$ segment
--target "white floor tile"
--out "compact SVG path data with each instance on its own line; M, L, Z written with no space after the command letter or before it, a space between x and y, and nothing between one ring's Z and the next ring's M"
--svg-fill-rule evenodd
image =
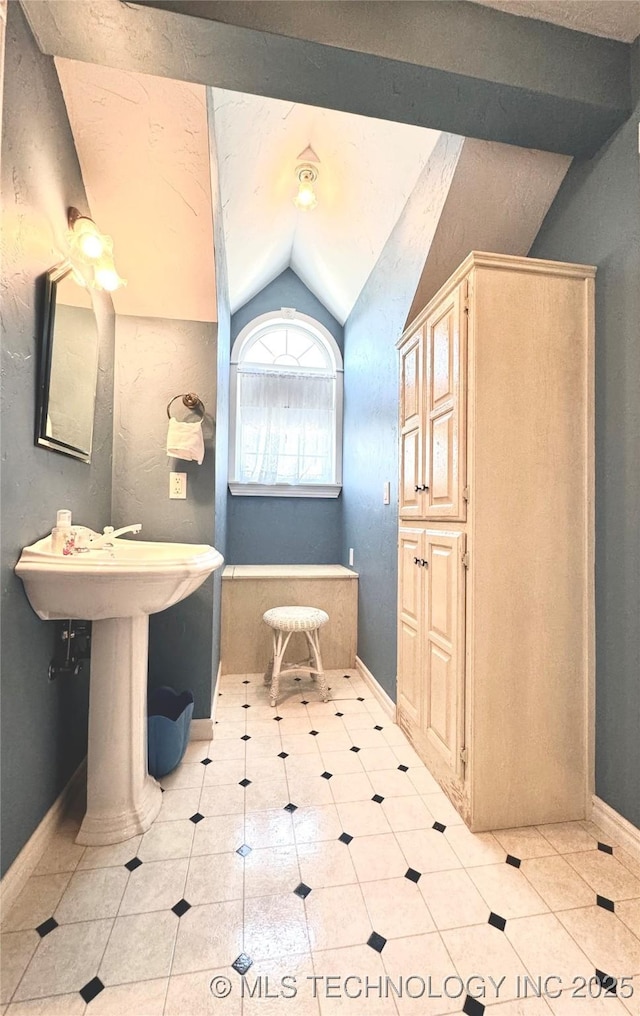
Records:
M520 859L540 857L554 854L556 852L554 847L536 827L522 827L524 828L498 830L493 834L498 842L503 848L505 852Z
M32 930L3 934L0 939L0 1003L9 1002L40 941L38 934Z
M463 867L462 863L454 852L442 833L433 829L398 832L395 835L409 866L422 873L437 871L444 871Z
M241 1016L242 1004L240 978L232 968L226 966L221 968L204 970L193 973L174 975L169 980L164 1016ZM215 987L225 992L229 983L231 987L230 995L221 997L215 993Z
M533 978L544 980L552 973L558 980L552 983L564 988L574 983L573 978L583 977L586 981L594 974L593 966L562 925L552 913L544 915L511 919L507 920L505 934Z
M136 981L168 977L179 920L171 910L117 917L97 976L106 986Z
M183 897L193 906L233 900L241 900L243 896L244 874L244 860L234 851L212 855L205 855L191 858Z
M244 860L245 870L244 889L246 898L292 892L300 882L300 877L297 854L295 846L278 846L251 850L253 851Z
M293 820L299 812L294 813L294 817L282 808L254 811L245 816L245 825L244 840L252 849L259 848L291 845L295 842Z
M59 831L50 842L40 859L33 873L35 875L43 875L74 871L83 855L85 847L74 842L78 827L75 822L65 822Z
M356 837L348 848L360 882L366 882L403 876L407 870L407 861L393 833Z
M541 896L534 889L519 869L505 863L502 864L478 866L468 869L469 876L492 911L504 918L521 917L546 913L548 908Z
M419 935L435 931L435 926L418 885L405 877L401 877L362 883L362 892L372 925L376 932L388 939Z
M378 996L375 990L375 984L383 982L384 968L380 954L365 944L351 947L314 951L313 961L316 977L323 979L315 982L318 991L321 1016L361 1016L365 1013L369 1016L398 1016L394 998L385 997L383 989ZM365 993L367 983L373 986Z
M305 905L299 897L290 893L255 898L245 901L244 918L244 950L253 960L270 959L309 952L309 933L305 916Z
M180 919L171 974L187 973L212 967L228 967L242 951L242 917L243 909L241 901L232 901L192 907Z
M107 987L87 1005L85 1016L136 1016L140 1014L147 1016L162 1016L164 1007L168 983L167 977L162 979L146 980L120 985Z
M80 993L74 993L47 997L12 1003L6 1010L1 1010L8 1016L83 1016L86 1010L86 1005Z
M565 859L591 888L598 894L612 900L622 900L632 898L640 898L640 881L614 856L596 849L595 851L585 851L573 854L565 854Z
M593 891L560 854L546 857L534 858L522 861L520 870L551 909L556 910L588 906L592 904L594 899Z
M195 826L195 830L192 851L193 856L222 853L234 851L245 842L245 825L244 814L224 815L206 818Z
M194 811L198 811L205 816L214 816L240 814L244 812L245 805L244 790L238 785L204 787ZM181 793L190 793L189 790Z
M100 847L87 847L77 866L77 871L106 867L120 867L136 856L142 839L140 835L119 843Z
M325 888L311 891L305 901L309 936L312 950L316 951L345 946L365 944L374 929L366 909L360 887L356 885Z
M640 973L640 942L616 915L598 906L556 912L556 916L596 968L612 976L632 976Z
M369 776L365 772L332 775L330 782L330 791L336 803L371 800L374 790Z
M246 976L247 987L243 1005L243 1016L277 1016L282 1013L295 1013L295 1016L319 1016L319 1000L313 996L313 980L314 971L310 953L299 956L291 956L275 959L261 960L252 965ZM253 995L249 995L249 989L253 991Z
M115 917L117 913L130 876L128 870L122 866L76 872L72 877L53 915L59 924Z
M339 885L355 884L358 880L348 846L338 840L298 844L297 850L301 881L313 889Z
M188 857L179 859L145 862L131 873L120 906L119 915L139 914L154 911L168 910L183 898L189 862Z
M102 920L60 926L42 939L14 996L14 1000L21 1000L77 992L96 976L114 921Z
M415 795L403 797L386 797L381 806L386 818L393 831L402 831L431 828L435 819L420 796Z
M543 825L538 827L540 832L559 853L573 853L582 850L591 850L597 848L597 841L591 834L586 831L580 822L569 822Z
M181 789L201 787L203 782L206 767L199 762L193 763L187 763L183 762L173 771L159 780L161 786L166 789Z
M187 819L199 810L201 791L197 788L191 788L180 790L166 790L163 795L161 808L158 817L158 821L169 821L183 819Z
M482 898L466 871L460 869L423 874L418 885L438 929L446 929L486 923L490 912L488 905Z
M8 913L4 916L2 924L2 931L15 931L33 929L52 916L71 878L71 872L49 875L31 876Z
M352 836L362 836L390 832L390 826L380 805L372 801L352 802L337 804L337 808L343 831Z
M387 973L396 985L406 985L406 989L396 1001L398 1012L403 1016L440 1016L445 1013L459 1013L462 1007L460 998L447 997L445 979L456 976L456 969L438 933L412 936L390 940L383 949L382 960ZM458 985L452 984L453 990L450 994L455 992Z
M143 836L136 855L144 862L149 861L164 860L190 856L196 827L191 821L186 819L167 822L156 822Z
M337 839L345 829L337 808L334 804L298 808L292 817L292 821L295 839L298 844Z
M504 978L498 997L504 1001L518 996L518 978L524 979L528 971L502 931L487 924L441 932L443 941L459 975L466 981L481 974L484 979L492 978L493 982L500 982Z

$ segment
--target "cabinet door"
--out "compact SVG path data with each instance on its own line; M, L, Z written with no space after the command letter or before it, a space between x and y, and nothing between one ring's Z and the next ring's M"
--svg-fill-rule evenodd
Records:
M465 438L465 390L466 316L464 312L464 302L467 282L464 281L436 307L427 320L425 341L426 353L425 434L426 486L423 518L464 520L466 516L466 504L463 497L466 471L465 464L466 443Z
M423 589L425 568L418 563L423 559L424 541L424 530L401 528L399 533L398 618L398 705L417 727L421 727L423 688L421 643L423 623Z
M425 577L425 607L423 644L425 677L423 695L423 730L430 743L453 771L461 775L462 767L460 756L464 735L464 664L465 586L463 556L466 538L464 533L427 530L425 534L425 557L428 563L423 570Z
M424 329L419 329L400 350L400 411L399 420L400 442L399 513L402 518L420 518L422 514L423 496L421 489L424 482L423 475L423 339Z

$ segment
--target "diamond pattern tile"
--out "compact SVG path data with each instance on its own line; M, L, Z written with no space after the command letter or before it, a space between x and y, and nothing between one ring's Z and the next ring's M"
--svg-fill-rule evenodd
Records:
M506 919L495 913L491 912L488 919L488 923L495 928L501 931L504 931L506 924Z
M191 910L191 904L183 898L177 902L171 909L175 913L178 918L182 917L190 908Z
M246 953L241 953L234 961L231 965L241 976L245 974L252 965L252 960Z
M367 940L367 944L378 953L381 953L388 940L378 933L374 931Z
M77 848L77 825L72 818L6 917L0 948L9 961L8 1002L39 1012L48 999L70 1000L69 1012L113 1010L143 1011L153 984L163 984L173 970L175 984L167 996L167 1015L210 1008L209 993L195 1003L195 981L208 992L207 970L235 976L310 952L342 951L368 971L396 968L398 959L415 970L432 961L438 976L494 965L496 972L544 972L549 966L593 978L611 998L594 1000L593 1010L624 1005L617 980L638 957L640 902L636 869L617 844L598 840L594 824L574 822L472 835L396 724L387 718L356 672L327 674L338 695L330 705L300 698L289 683L276 717L261 675L223 675L222 698L212 742L192 745L175 781L200 778L199 787L168 788L159 820L148 833L109 847ZM463 995L434 1009L477 1016L494 1011L488 1000ZM548 1003L530 998L521 1010L536 1016ZM399 1013L427 1014L419 1001L407 1007L397 1003ZM508 997L495 1008L515 1013L518 1003ZM143 907L125 914L137 893ZM105 898L115 900L105 919ZM183 988L189 1001L176 1005ZM147 1006L158 1016L163 1006Z
M80 989L80 994L87 1004L97 997L104 989L104 985L100 979L96 976Z
M59 926L57 921L52 917L51 917L36 927L36 931L41 938L45 937L53 931Z

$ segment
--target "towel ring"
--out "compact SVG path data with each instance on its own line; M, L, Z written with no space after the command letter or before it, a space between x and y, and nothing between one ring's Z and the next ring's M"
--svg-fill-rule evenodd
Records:
M189 409L194 410L200 413L200 417L204 419L205 413L205 406L198 396L194 393L188 393L183 395L177 395L170 400L167 406L167 416L171 418L170 408L177 399L181 398L184 405Z

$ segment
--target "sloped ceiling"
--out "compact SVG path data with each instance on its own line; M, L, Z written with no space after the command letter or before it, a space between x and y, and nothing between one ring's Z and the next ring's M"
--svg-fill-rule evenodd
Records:
M117 313L201 321L216 320L216 301L206 93L203 86L61 58L55 59L92 214L100 229L113 237L116 266L128 285L112 295Z
M219 168L231 305L234 312L289 265L339 321L344 323L439 138L439 132L336 111L213 88L216 142ZM295 170L299 155L310 145L318 158L317 207L309 211L298 210L292 202L297 192Z
M564 2L557 0L471 0L473 2L509 13L537 20L541 20L582 32L632 43L640 33L640 2L636 0L571 0Z

